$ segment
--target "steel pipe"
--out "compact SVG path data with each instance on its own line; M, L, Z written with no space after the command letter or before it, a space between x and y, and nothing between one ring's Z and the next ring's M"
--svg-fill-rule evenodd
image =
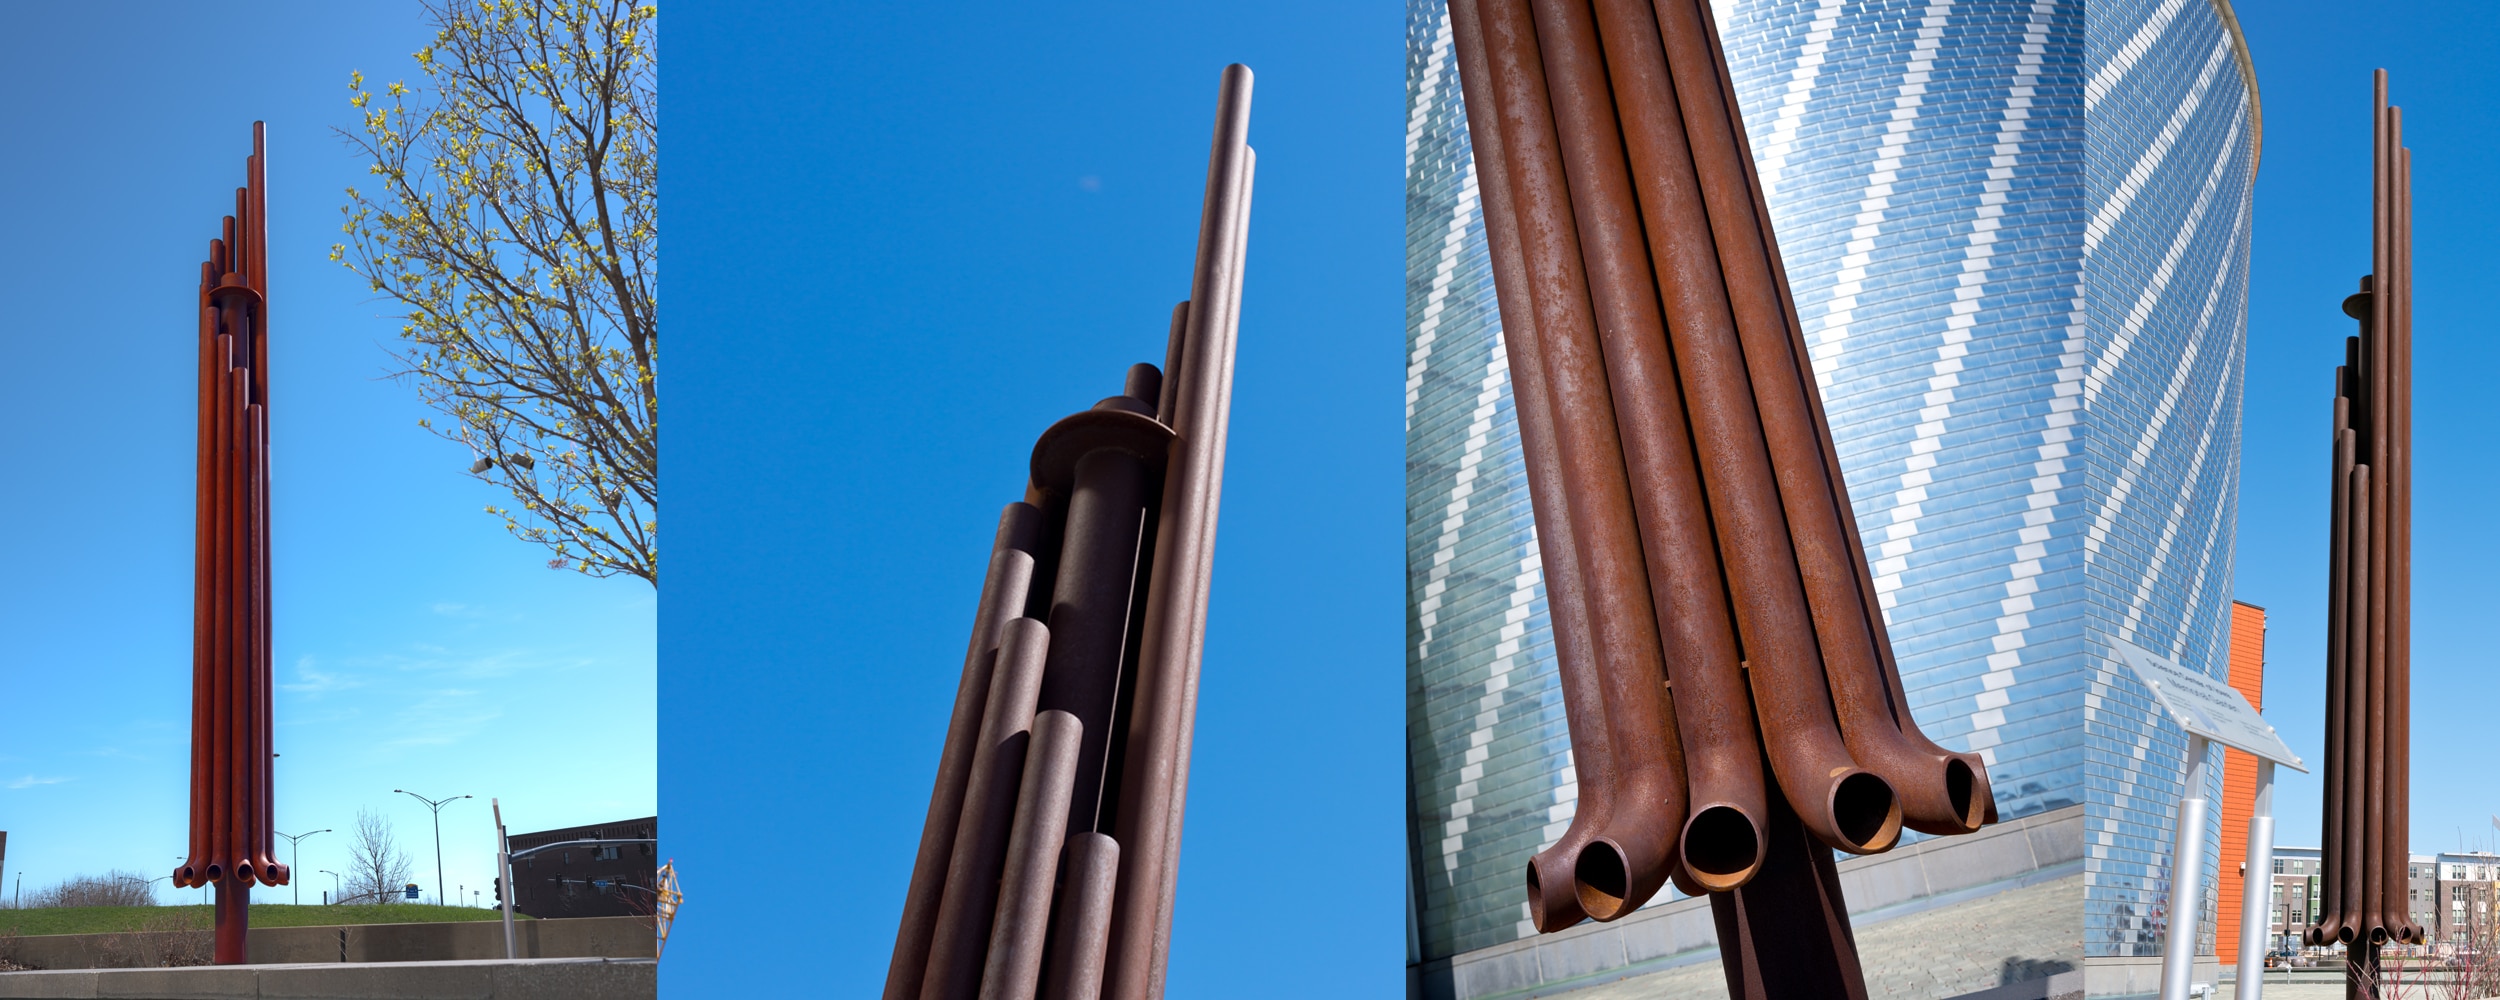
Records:
M1607 676L1610 745L1620 764L1614 814L1574 868L1583 910L1602 920L1619 916L1668 881L1687 814L1680 806L1703 775L1687 770L1670 681L1673 662L1686 657L1723 657L1731 667L1736 656L1722 613L1716 627L1697 619L1697 605L1717 606L1722 591L1691 469L1690 447L1666 354L1665 333L1612 103L1607 95L1604 58L1586 4L1562 0L1538 0L1530 7L1553 106L1554 122L1589 291L1594 322L1622 449L1633 521L1662 654L1654 667L1631 657L1610 661L1635 673ZM1707 789L1723 801L1727 766L1711 769ZM1713 627L1720 633L1713 649L1698 648ZM1748 834L1752 817L1739 817Z
M1068 870L1059 916L1055 919L1048 963L1045 969L1045 1000L1096 1000L1101 994L1106 972L1106 963L1121 849L1114 839L1096 832L1079 832L1068 837L1066 866Z
M1140 628L1136 678L1120 776L1121 802L1109 830L1121 845L1119 891L1113 898L1103 995L1123 1000L1147 1000L1156 994L1165 958L1158 945L1168 913L1161 897L1177 828L1171 814L1186 763L1181 750L1200 634L1215 519L1214 479L1222 463L1220 423L1239 307L1251 154L1246 140L1253 77L1246 66L1227 66L1220 91L1190 301L1184 347L1173 381L1170 444L1164 489L1157 512L1149 591Z
M918 997L958 827L967 781L987 699L998 635L1006 622L1021 616L1026 606L1042 524L1042 511L1029 503L1006 504L1001 513L933 789L885 987L884 1000L908 1000Z
M1609 820L1616 775L1602 707L1606 692L1595 671L1593 648L1564 484L1531 299L1535 291L1526 278L1500 137L1500 122L1487 89L1487 66L1475 2L1460 0L1448 6L1474 159L1504 345L1507 357L1544 583L1577 788L1573 818L1562 836L1530 859L1526 875L1531 922L1543 933L1564 929L1583 920L1574 873L1579 855Z
M993 924L1019 786L1030 741L1030 731L1055 634L1041 622L1019 617L1002 627L981 725L967 779L964 801L945 880L920 995L923 1000L966 1000L977 996L985 963L984 948Z
M2347 796L2345 852L2341 865L2344 916L2337 931L2338 940L2349 946L2356 942L2375 943L2367 922L2375 903L2369 859L2375 848L2369 814L2377 789L2370 777L2373 717L2369 710L2372 673L2369 624L2372 593L2366 584L2370 554L2371 468L2357 463L2348 475L2352 578L2357 585L2347 602L2349 651L2345 675L2347 789L2358 780L2362 794Z
M1076 782L1082 723L1068 712L1052 710L1039 713L1033 721L1031 746L1023 770L1007 852L1008 861L999 891L1001 902L990 935L986 962L978 995L981 1000L1032 1000L1037 994L1047 938L1052 898L1065 839L1068 802Z

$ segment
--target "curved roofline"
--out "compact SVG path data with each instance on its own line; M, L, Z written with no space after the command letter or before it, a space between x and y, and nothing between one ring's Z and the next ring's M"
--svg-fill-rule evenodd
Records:
M2249 95L2252 129L2252 177L2256 171L2262 148L2262 113L2259 101L2258 85L2251 54L2244 35L2228 0L2212 0L2213 6L2232 43L2239 70Z

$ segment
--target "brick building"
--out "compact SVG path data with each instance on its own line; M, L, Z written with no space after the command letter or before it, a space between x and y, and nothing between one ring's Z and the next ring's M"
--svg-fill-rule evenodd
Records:
M653 913L657 878L656 816L636 819L510 835L515 890L514 909L536 918L637 915Z

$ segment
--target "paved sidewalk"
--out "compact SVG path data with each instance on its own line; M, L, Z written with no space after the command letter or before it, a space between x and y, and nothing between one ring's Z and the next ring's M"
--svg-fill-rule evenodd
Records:
M2078 875L1858 927L1856 935L1871 1000L1936 1000L2081 967L2080 903L2084 876ZM1715 959L1554 995L1571 1000L1719 1000L1728 996L1721 965ZM2268 988L2271 1000L2313 1000L2306 994Z

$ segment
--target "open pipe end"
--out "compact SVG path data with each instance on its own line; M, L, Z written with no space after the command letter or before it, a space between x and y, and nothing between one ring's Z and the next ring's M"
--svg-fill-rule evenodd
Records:
M1587 917L1580 904L1573 873L1578 852L1553 849L1534 856L1526 867L1526 880L1531 921L1540 933L1552 933L1578 924Z
M1950 818L1939 821L1935 816L1905 818L1905 825L1920 832L1937 835L1959 835L1974 832L1991 822L1993 801L1982 769L1974 767L1969 757L1956 754L1941 757L1943 768L1940 786Z
M1629 870L1622 855L1614 845L1601 839L1583 847L1575 861L1573 876L1576 897L1580 907L1589 917L1601 921L1613 920L1629 911L1631 891Z
M1873 854L1888 850L1897 842L1903 820L1899 800L1890 784L1871 772L1859 770L1840 780L1832 787L1830 808L1835 830L1844 840L1831 846L1853 854Z
M2388 942L2390 936L2387 929L2383 926L2374 926L2370 929L2369 942L2373 945L2382 945Z
M2350 946L2358 937L2354 926L2339 923L2333 931L2335 941Z
M1704 891L1728 891L1748 883L1764 861L1767 847L1759 820L1732 805L1719 804L1706 807L1694 813L1682 832L1679 844L1683 872Z
M224 877L224 867L213 862L206 866L202 873L204 880L209 883L214 883L222 881Z

